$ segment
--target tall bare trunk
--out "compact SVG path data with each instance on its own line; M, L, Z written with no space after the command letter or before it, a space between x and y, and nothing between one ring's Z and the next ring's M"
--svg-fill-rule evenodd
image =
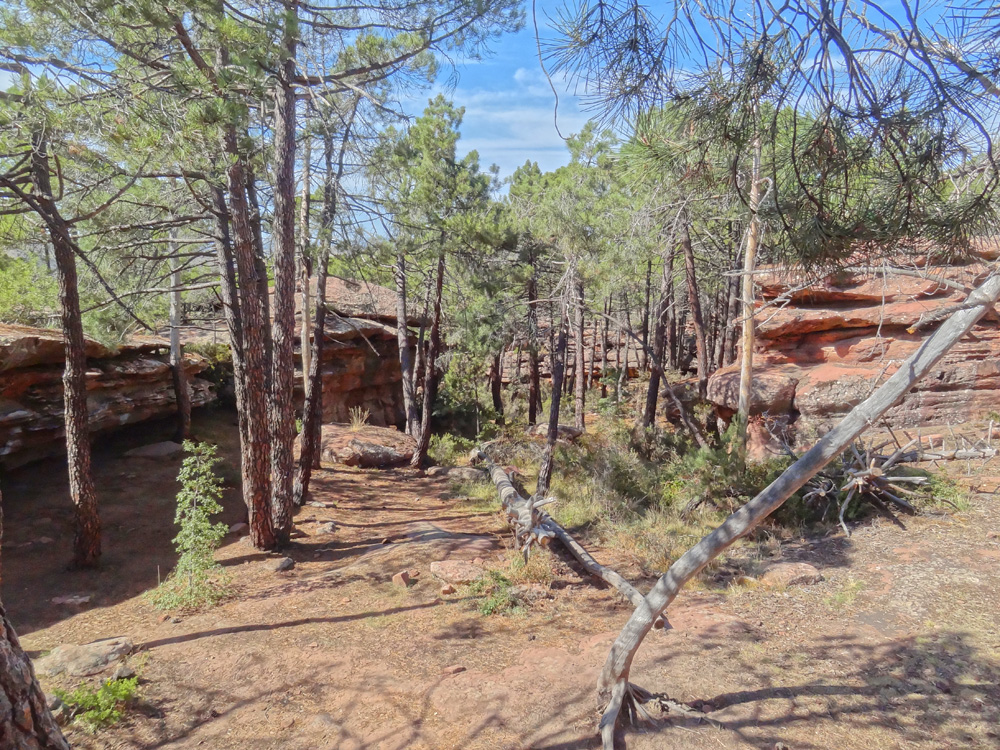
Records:
M584 283L578 272L575 285L575 337L576 341L575 358L575 402L574 406L575 418L575 426L580 430L585 430L585 403L587 382L586 381L586 356L584 316Z
M688 292L689 306L692 322L695 332L699 396L705 398L709 373L708 358L708 345L706 339L705 325L703 320L693 250L688 227L685 223L681 241L681 245L685 263L686 284Z
M601 398L607 398L607 382L606 377L608 370L609 359L608 355L609 339L608 335L609 323L609 318L611 311L611 298L609 297L606 301L604 308L605 315L603 319L603 325L601 339L601 367L600 371L601 383Z
M639 366L640 370L645 370L648 365L649 329L650 317L651 291L652 267L652 259L647 259L647 265L645 277L644 304L641 335L642 347L640 355Z
M644 602L636 608L610 650L598 682L598 697L607 707L600 722L604 750L614 750L617 719L622 707L633 700L629 685L630 669L639 647L656 620L662 616L683 585L738 539L752 531L791 496L901 400L974 325L1000 297L1000 274L994 274L969 296L967 303L938 328L868 399L854 407L847 416L757 496L733 513L718 527L677 559L646 595Z
M170 297L170 352L169 357L172 374L177 414L177 428L174 437L179 443L189 437L191 423L191 401L187 376L184 368L183 353L180 340L180 327L182 323L182 312L180 260L177 256L176 229L171 228L170 233L169 251L171 256L171 283L172 291Z
M737 414L737 449L741 458L745 458L752 380L754 338L755 334L754 315L754 274L761 230L759 218L760 188L761 138L758 133L753 144L753 161L750 191L750 210L751 214L745 253L742 280L742 355Z
M228 128L225 144L230 161L226 172L229 198L229 213L238 280L239 304L242 325L243 381L235 386L243 389L243 414L245 418L244 443L241 447L241 463L243 494L248 510L251 542L257 549L272 549L276 545L270 503L271 452L268 413L271 344L266 298L261 292L262 287L266 289L266 277L262 282L257 241L247 189L248 181L244 158L240 153L235 128Z
M663 374L663 367L667 311L670 301L673 259L675 251L671 250L669 257L665 260L661 282L661 291L654 324L654 334L652 351L650 359L650 380L648 385L645 405L641 425L646 428L654 425L661 378Z
M403 399L406 422L405 430L407 434L416 437L418 433L418 415L416 401L413 356L407 319L407 286L405 256L402 252L397 254L394 270L394 277L396 289L397 338L402 378Z
M530 426L536 424L538 411L541 407L541 396L539 362L539 352L537 306L537 273L533 262L532 267L532 273L527 282L526 290L528 306L528 363L529 391L528 422Z
M101 526L91 468L91 449L89 433L89 418L85 378L87 361L79 297L75 254L79 251L69 225L59 210L51 189L49 156L45 139L37 136L33 141L31 164L36 201L49 232L56 264L61 312L62 333L65 347L65 364L63 378L65 427L70 496L75 509L74 567L96 567L101 555Z
M299 273L301 310L300 343L304 396L308 392L311 353L310 338L312 327L312 308L311 291L312 261L310 254L311 172L311 149L312 133L307 130L303 140L302 155L302 188L300 196L298 245Z
M333 161L334 143L329 127L324 127L324 159L325 175L319 235L319 255L316 266L317 292L308 383L303 412L303 429L299 463L293 488L293 502L301 506L308 496L312 470L320 467L320 448L323 411L323 387L322 376L325 346L326 290L334 220L337 212L337 195L345 167L345 156L357 110L356 99L342 137L335 172Z
M540 497L549 491L553 470L554 450L558 435L562 387L564 376L569 324L569 316L568 291L564 291L561 306L561 318L557 340L552 352L552 390L546 443L537 483L536 492Z
M505 424L504 411L504 407L502 397L502 358L503 352L498 352L494 357L489 369L489 377L491 396L493 408L496 414L496 424L501 425Z
M293 398L295 367L294 345L295 331L295 274L296 270L295 209L296 99L292 82L296 73L297 19L298 0L285 0L285 16L283 24L283 60L276 87L275 106L275 169L273 233L274 305L272 331L273 350L271 376L272 389L269 416L271 443L271 508L276 545L288 545L292 528L295 425Z
M424 376L426 356L426 350L427 322L430 317L432 295L434 288L434 276L429 276L427 282L424 298L423 308L420 320L416 345L416 352L414 358L414 387L415 401L420 401L422 408L422 401L417 394L417 388L424 388Z
M430 441L432 422L432 413L437 393L437 359L440 353L440 333L442 306L443 283L445 268L445 255L443 247L438 257L435 285L434 307L424 371L424 386L422 415L419 438L410 464L415 467L420 467L425 463Z

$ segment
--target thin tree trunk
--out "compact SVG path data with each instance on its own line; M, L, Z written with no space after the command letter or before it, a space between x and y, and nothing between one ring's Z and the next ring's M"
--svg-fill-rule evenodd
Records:
M617 719L624 703L633 701L634 692L629 683L631 665L640 645L656 619L662 616L683 585L738 539L749 533L895 405L899 403L908 391L936 365L940 360L1000 298L1000 274L993 274L968 298L969 306L956 312L931 335L921 345L875 393L854 408L836 427L821 438L799 459L756 497L729 516L726 521L677 559L657 582L635 610L611 648L598 682L598 697L605 709L600 725L604 750L614 750Z
M311 184L311 149L312 133L307 130L303 140L302 157L302 189L300 198L298 243L299 247L301 316L300 341L304 398L308 396L310 364L312 349L310 342L310 336L312 329L312 308L311 291L312 263L309 252L310 240Z
M273 236L274 308L272 328L273 353L271 363L271 397L269 405L269 424L271 439L271 509L276 546L285 546L289 543L292 524L293 502L295 423L293 396L295 368L294 346L295 330L295 275L296 271L295 204L296 101L294 88L298 0L285 0L285 17L283 23L282 54L284 58L276 85L275 104L275 157L274 214L271 228Z
M245 367L242 318L240 309L234 256L229 226L229 213L224 191L220 186L213 186L211 190L216 224L215 246L217 268L221 279L220 294L229 337L234 377L234 387L241 440L241 445L245 445L248 440L246 413L246 371Z
M568 337L569 319L568 291L564 291L561 306L561 319L557 341L552 353L552 392L546 441L535 493L541 496L547 493L551 483L553 468L554 450L558 435L562 386L565 373L565 363Z
M647 353L649 342L648 337L649 333L651 292L652 260L651 258L647 260L647 267L645 277L644 304L642 323L642 330L641 334L642 346L639 366L641 370L647 369L648 363L648 357Z
M75 509L74 567L96 567L101 555L101 526L91 468L91 449L89 433L89 416L85 381L87 361L79 297L75 254L79 251L69 225L58 209L51 188L49 156L44 138L36 137L33 141L31 160L32 175L35 191L34 196L49 232L54 254L58 279L62 329L65 349L65 363L63 379L64 397L64 413L70 495Z
M537 421L537 416L541 406L541 394L539 364L539 347L537 301L538 296L537 285L537 269L534 255L531 259L532 269L526 285L528 328L528 367L529 389L528 424L535 425Z
M760 187L761 139L759 133L753 143L753 162L750 191L750 208L751 214L745 253L742 280L742 355L737 413L737 449L740 460L745 460L748 422L749 418L753 365L753 354L755 330L754 319L754 273L761 230L759 218Z
M434 288L434 277L430 276L427 280L427 284L424 299L423 309L418 330L416 349L414 360L414 386L415 402L419 400L422 409L422 392L418 397L417 387L425 388L424 375L426 356L426 348L425 344L427 333L427 322L430 316L431 299Z
M671 253L669 265L667 269L668 276L667 281L667 293L668 305L664 331L665 339L664 348L667 364L671 370L679 369L681 342L683 338L683 326L678 325L679 316L675 302L673 274L673 253Z
M494 357L489 369L488 379L489 377L491 396L493 408L496 414L496 424L501 425L505 424L504 411L504 407L502 397L502 352L498 352Z
M577 275L575 286L575 334L576 342L575 361L575 402L574 406L575 418L575 426L581 430L585 430L586 368L586 350L584 338L585 327L584 308L584 283L582 277Z
M424 380L423 407L419 438L410 464L415 467L421 467L426 460L431 434L433 408L437 393L436 361L440 352L440 333L442 306L443 283L445 268L445 255L443 246L438 257L435 286L434 308L424 372Z
M704 400L706 393L709 373L708 362L708 347L700 301L693 250L688 225L684 225L681 245L685 263L686 285L688 290L689 306L692 321L695 332L699 396Z
M405 256L401 251L397 256L394 271L396 291L397 338L402 378L402 385L405 417L406 421L405 430L407 434L416 437L418 433L418 416L416 402L413 356L407 319L407 297Z
M606 300L605 307L605 316L603 321L603 325L601 341L601 368L600 372L601 386L601 398L607 398L607 382L606 377L608 370L609 359L608 354L608 346L609 340L608 336L609 322L609 318L611 311L611 301L610 297Z
M169 247L171 257L171 286L173 290L170 296L170 352L169 357L172 374L177 414L177 427L174 440L181 442L189 437L191 422L191 401L187 377L184 367L183 354L180 338L182 294L181 289L180 259L177 258L176 229L171 228Z
M671 282L674 251L672 250L664 265L663 274L661 280L661 293L654 323L654 334L652 351L650 359L650 379L647 390L645 406L641 423L642 427L648 428L654 425L661 378L663 374L663 365L667 310L670 303Z
M620 367L619 375L616 386L616 402L621 403L623 391L628 378L629 358L629 347L628 349L627 339L624 354L624 363ZM620 332L620 334L620 340L622 337ZM620 347L618 351L622 351Z

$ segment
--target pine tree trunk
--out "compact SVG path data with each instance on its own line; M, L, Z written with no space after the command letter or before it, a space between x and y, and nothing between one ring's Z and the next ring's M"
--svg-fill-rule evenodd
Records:
M527 284L528 318L528 364L529 390L528 425L535 425L537 421L537 416L541 406L541 390L539 366L539 352L537 306L537 279L536 270L533 264L532 274L529 278Z
M689 232L689 226L684 226L681 244L685 262L686 284L688 290L689 306L692 322L695 332L699 396L703 399L706 394L709 371L708 364L708 347L704 323L702 315L693 250Z
M649 331L650 315L651 293L652 259L647 259L647 266L645 278L644 303L641 337L642 345L639 368L643 370L647 369L648 363Z
M609 297L606 301L604 309L605 311L605 316L603 320L603 326L601 340L601 368L600 372L601 384L601 398L607 398L607 382L606 378L608 370L609 361L608 352L609 339L608 335L609 325L609 318L611 311L611 298Z
M416 345L416 352L414 358L414 390L415 402L420 404L422 409L422 392L418 394L418 387L424 389L424 373L426 357L426 350L427 322L430 316L431 299L434 288L434 277L429 277L427 281L422 314L420 320ZM416 438L419 434L419 422L418 430Z
M641 424L645 429L654 425L661 377L663 373L663 362L664 356L667 310L670 303L672 273L671 272L674 255L672 250L664 265L660 298L656 313L652 351L650 359L650 379L647 390L646 401Z
M311 149L312 133L308 131L308 124L307 131L303 140L302 157L302 189L300 197L298 246L300 295L301 309L300 345L303 379L303 390L304 398L308 396L310 364L312 351L310 340L312 328L312 309L311 290L312 264L309 251L310 243L311 181Z
M426 460L431 434L433 408L437 393L437 384L436 361L440 352L440 332L442 305L443 282L445 269L445 255L442 247L438 257L435 287L434 308L424 372L424 394L422 415L419 438L410 465L421 468Z
M241 447L241 461L243 496L248 509L251 542L258 549L272 549L276 545L270 503L271 454L268 408L270 373L270 332L266 300L261 294L261 289L266 287L266 278L261 282L255 231L247 189L248 182L244 159L239 150L235 128L229 128L226 134L226 151L230 161L227 171L228 191L230 203L229 212L233 238L233 249L239 281L238 291L242 328L243 383L237 382L237 389L243 388L242 412L245 416L245 441Z
M47 144L41 136L33 139L31 166L36 200L49 231L57 271L62 328L65 350L65 364L63 378L65 427L70 496L75 509L74 567L96 567L101 555L101 526L91 468L91 452L86 384L87 360L79 297L75 254L78 250L69 225L59 211L52 194Z
M680 349L679 332L683 332L683 327L678 325L679 316L674 301L673 268L674 253L671 253L667 273L667 293L668 305L665 322L664 334L665 338L664 349L667 363L670 369L675 370L679 369Z
M504 407L502 397L502 352L495 355L489 369L489 379L493 408L496 413L496 424L501 425L505 424L504 411Z
M584 308L584 281L578 274L575 286L575 337L576 341L575 360L575 402L574 406L575 418L575 426L581 430L585 430L586 366L586 348L584 338L585 327Z
M405 255L399 252L394 269L396 292L397 338L402 378L403 399L406 422L405 430L407 434L416 437L418 433L418 416L416 402L413 356L407 319L407 297Z
M171 256L171 286L173 290L170 296L170 353L169 357L172 374L177 414L177 428L175 434L175 440L180 443L189 437L191 422L191 401L187 376L184 368L183 353L180 340L180 327L182 323L180 259L175 256L178 251L176 240L176 229L171 229L169 248Z
M562 386L565 373L565 364L568 338L569 319L568 292L564 291L561 307L561 320L556 344L552 351L552 390L546 442L536 488L536 494L541 497L547 493L550 486L553 470L554 450L558 435Z

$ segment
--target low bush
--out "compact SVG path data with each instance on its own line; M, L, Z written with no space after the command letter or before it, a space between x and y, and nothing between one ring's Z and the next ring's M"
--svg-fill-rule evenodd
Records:
M83 684L71 692L56 690L55 694L69 709L74 720L79 722L89 731L94 732L115 724L123 718L126 707L134 698L138 689L138 677L123 679L108 679L97 688Z

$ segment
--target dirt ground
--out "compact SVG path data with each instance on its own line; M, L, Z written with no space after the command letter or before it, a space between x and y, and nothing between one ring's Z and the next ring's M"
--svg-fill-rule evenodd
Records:
M72 536L63 464L55 460L26 467L2 478L5 518L3 601L34 658L58 645L123 635L135 642L141 678L141 700L122 723L95 736L70 726L70 741L80 748L268 748L371 749L528 748L555 750L597 747L594 684L609 647L630 611L615 591L596 586L565 559L554 557L548 595L517 615L483 617L467 587L445 596L427 568L432 560L484 558L489 565L506 566L503 525L497 514L458 499L445 479L421 478L408 471L320 470L313 499L336 507L306 507L297 512L292 571L274 574L245 542L230 535L219 555L238 593L232 600L204 612L165 620L141 596L171 569L175 480L180 459L124 458L125 449L167 437L148 427L124 433L98 447L95 467L105 532L104 566L97 572L66 572ZM1000 509L996 495L979 494L967 512L905 518L906 529L878 519L853 533L775 545L773 559L804 560L821 568L824 582L780 591L713 588L709 582L684 592L669 612L673 630L651 633L633 666L632 681L682 702L698 702L719 726L683 716L628 734L633 750L708 748L915 748L1000 748ZM224 412L207 412L196 418L195 434L221 444L230 481L238 477L234 418ZM228 488L223 520L233 524L245 515L234 487ZM416 585L402 590L390 578L403 568L420 571ZM628 561L596 547L596 557L634 575ZM86 604L54 604L53 598L89 594ZM1000 475L1000 459L978 471ZM331 519L338 527L332 535L319 529Z

